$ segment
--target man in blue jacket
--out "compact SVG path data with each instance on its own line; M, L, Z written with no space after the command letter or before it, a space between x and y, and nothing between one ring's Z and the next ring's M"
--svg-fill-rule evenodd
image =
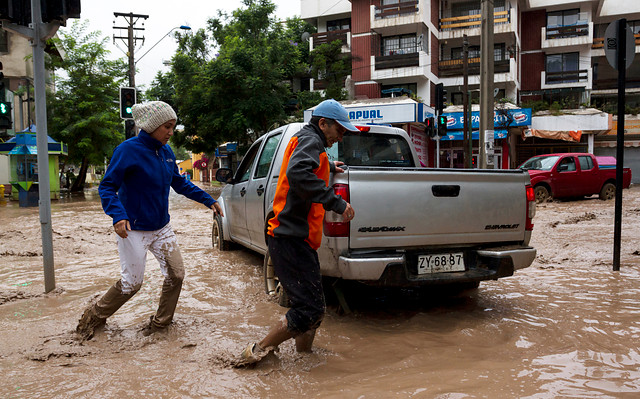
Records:
M142 287L147 251L151 251L158 261L162 272L165 277L158 309L142 332L146 336L166 328L172 321L184 277L184 266L176 237L169 222L168 203L170 188L181 194L210 208L216 213L223 214L220 205L208 194L180 176L173 152L167 143L172 135L177 121L176 113L168 104L158 101L133 105L132 112L136 126L141 129L138 135L120 144L114 151L111 162L99 187L99 192L104 212L112 218L116 234L121 267L121 277L96 303L92 303L84 312L75 331L84 339L92 339L96 329L106 323L106 319L114 313Z

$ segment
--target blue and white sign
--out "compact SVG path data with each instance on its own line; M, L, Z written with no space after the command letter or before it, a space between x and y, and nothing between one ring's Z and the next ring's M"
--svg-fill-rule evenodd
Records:
M424 104L413 101L408 101L403 103L389 104L351 105L345 105L352 123L361 124L387 124L400 123L423 122L426 118L435 116L432 108ZM311 119L313 108L304 111L304 119L306 123Z
M522 109L507 109L504 114L494 111L494 126L497 128L501 128L521 126L531 126L532 117L531 108L524 108ZM455 112L453 113L446 113L443 115L447 116L447 129L449 130L464 129L464 112ZM472 128L479 129L480 116L478 110L472 113L471 121L472 123Z

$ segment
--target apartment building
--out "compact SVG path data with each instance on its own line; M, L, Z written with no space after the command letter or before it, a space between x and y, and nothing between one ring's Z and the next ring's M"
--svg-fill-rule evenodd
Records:
M373 99L392 96L396 93L411 93L427 105L435 105L435 84L442 83L447 91L447 101L454 106L462 104L464 75L463 60L464 40L468 45L468 89L473 103L479 98L481 0L301 0L301 17L318 29L310 41L312 48L329 41L339 40L343 41L343 50L352 55L352 75L344 83L353 99ZM636 53L640 52L640 3L611 0L494 0L494 84L496 100L504 99L523 106L541 100L571 109L595 103L599 106L615 98L617 91L617 72L610 67L604 55L604 32L610 22L625 16L636 38ZM519 130L510 130L496 137L497 161L503 167L512 167L540 143L550 147L541 151L582 151L592 147L585 142L571 143L532 138L521 157L517 157ZM627 71L627 104L640 107L640 57ZM446 165L455 166L462 153L460 138L452 135L450 140L443 139L438 156ZM322 82L311 82L312 89L322 89Z

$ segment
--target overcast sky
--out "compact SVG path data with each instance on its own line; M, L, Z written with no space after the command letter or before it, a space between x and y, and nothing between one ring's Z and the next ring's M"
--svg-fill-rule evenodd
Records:
M113 44L114 32L119 36L127 36L127 31L120 32L113 29L114 21L116 26L127 26L124 17L114 17L114 12L148 15L148 19L144 20L144 25L140 21L135 27L144 27L145 31L139 31L138 35L145 37L144 45L138 44L134 52L137 60L143 56L137 63L136 85L149 87L158 70L165 72L169 69L162 61L170 60L176 49L175 40L171 37L164 37L173 28L182 25L190 26L194 30L206 27L206 22L209 18L217 16L218 9L230 13L237 8L245 8L240 0L181 0L169 2L153 0L110 0L106 1L82 1L81 20L89 20L89 31L101 31L103 37L109 37L108 47L112 54L113 58L126 57L126 41L118 40ZM300 15L300 0L272 0L277 6L275 13L277 17L283 19ZM149 53L145 54L155 43L159 43Z

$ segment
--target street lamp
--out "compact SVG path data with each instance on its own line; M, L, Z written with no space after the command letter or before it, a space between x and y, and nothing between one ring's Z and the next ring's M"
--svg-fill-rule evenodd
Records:
M136 64L147 54L154 48L165 38L171 34L174 30L178 29L187 30L191 30L191 27L186 25L182 25L177 27L172 28L169 32L162 37L148 50L133 63Z

